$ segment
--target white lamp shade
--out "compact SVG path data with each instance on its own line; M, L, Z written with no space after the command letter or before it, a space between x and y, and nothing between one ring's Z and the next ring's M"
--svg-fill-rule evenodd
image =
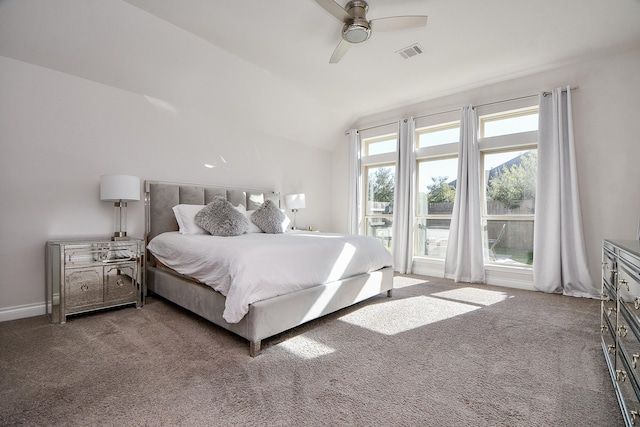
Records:
M139 177L127 175L104 175L100 177L100 199L104 201L140 201L140 181Z
M290 194L285 196L285 200L287 208L292 209L302 209L306 207L305 200L305 195L304 193L300 193L298 194Z

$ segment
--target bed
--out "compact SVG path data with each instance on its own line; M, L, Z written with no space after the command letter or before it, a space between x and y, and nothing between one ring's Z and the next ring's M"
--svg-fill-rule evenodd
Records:
M185 247L196 246L207 239L203 236L180 236L178 224L172 208L177 205L206 205L216 198L223 197L233 205L248 211L259 209L268 199L279 206L280 194L276 192L220 188L212 186L145 181L145 235L147 246L145 261L145 289L190 311L232 332L249 341L249 353L253 358L260 353L263 340L305 323L385 292L391 297L393 285L393 271L390 260L374 270L348 274L335 280L328 276L329 281L308 284L309 277L299 279L305 285L286 292L252 301L246 305L246 313L229 314L228 304L233 296L224 291L215 291L217 284L180 272L180 265L169 266L155 243L163 239L170 244L186 237L191 237ZM336 234L288 232L276 235L281 246L296 245L298 240L323 237L338 238ZM244 235L233 237L222 237L208 236L214 239L234 239L248 244L258 239L266 240L268 236ZM156 257L148 247L156 248Z

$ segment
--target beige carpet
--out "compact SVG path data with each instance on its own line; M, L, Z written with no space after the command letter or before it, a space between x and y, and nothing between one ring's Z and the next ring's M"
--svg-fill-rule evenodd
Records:
M392 298L381 296L263 342L262 355L250 359L247 342L159 298L150 298L144 309L127 308L74 317L66 325L51 325L45 316L0 323L0 426L26 425L195 426L216 425L323 426L346 425L371 426L608 426L623 425L600 345L598 301L486 286L457 284L443 279L396 277L397 287Z

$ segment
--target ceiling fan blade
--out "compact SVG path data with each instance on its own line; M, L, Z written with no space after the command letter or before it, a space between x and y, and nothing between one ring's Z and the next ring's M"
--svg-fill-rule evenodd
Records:
M391 17L374 19L370 21L371 29L376 32L393 31L413 29L423 28L426 27L427 21L427 16L400 16L396 17Z
M350 19L350 15L346 11L345 9L333 0L315 0L319 5L332 15L336 17L339 21L344 23L346 20Z
M339 62L349 49L351 44L343 39L342 39L335 49L330 59L329 63L335 63Z

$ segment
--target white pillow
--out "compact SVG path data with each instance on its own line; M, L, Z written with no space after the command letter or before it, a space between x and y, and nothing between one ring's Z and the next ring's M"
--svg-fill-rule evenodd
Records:
M178 224L180 234L209 234L207 231L200 227L195 222L195 215L206 206L202 205L179 204L172 208Z
M205 205L200 205L180 204L173 207L174 214L179 227L179 232L182 234L209 234L207 231L200 227L195 222L195 217L197 213L205 207ZM245 205L239 204L235 209L244 214L246 213Z

